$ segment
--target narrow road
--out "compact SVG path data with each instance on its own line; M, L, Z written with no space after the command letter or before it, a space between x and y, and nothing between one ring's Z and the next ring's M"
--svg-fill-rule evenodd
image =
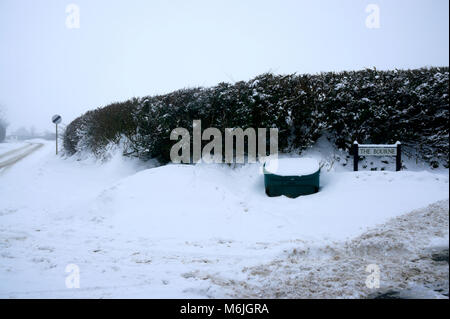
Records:
M43 144L41 143L28 143L28 145L9 151L3 154L0 154L0 173L3 172L19 161L32 153L43 146Z

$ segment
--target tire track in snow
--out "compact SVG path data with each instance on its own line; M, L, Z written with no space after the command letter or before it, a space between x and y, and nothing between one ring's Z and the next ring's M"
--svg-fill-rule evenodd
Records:
M449 274L448 261L433 259L434 254L442 250L448 250L449 203L447 199L392 219L371 229L350 241L331 243L325 246L303 246L285 253L268 263L242 269L247 278L240 281L210 273L197 273L195 277L210 280L214 291L225 290L228 297L239 298L370 298L381 292L393 290L402 293L408 298L448 298L448 279ZM365 269L368 264L377 264L381 269L380 289L369 289L365 284L368 274Z
M1 162L0 163L0 173L2 173L7 169L14 165L16 163L34 152L43 146L43 144L41 143L32 143L28 145L8 152L4 154L0 155L0 159L12 155L12 156Z
M33 145L29 143L26 143L28 144L21 147L14 149L2 154L0 154L0 159L7 157L23 150Z

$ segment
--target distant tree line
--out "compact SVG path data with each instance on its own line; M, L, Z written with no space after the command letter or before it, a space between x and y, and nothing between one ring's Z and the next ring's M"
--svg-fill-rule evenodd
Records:
M142 97L115 103L87 112L68 125L64 137L64 147L69 155L85 151L101 156L110 144L120 144L125 155L144 159L157 158L163 163L169 161L169 151L174 142L170 140L170 132L178 126L192 130L192 120L202 119L202 128L215 127L221 129L239 127L243 128L274 127L279 128L279 148L281 152L300 152L312 146L322 134L327 133L338 148L350 151L352 142L357 139L360 143L394 143L399 139L407 152L414 153L436 168L441 163L448 167L449 67L437 67L409 70L379 71L374 69L345 72L329 72L312 75L285 75L263 74L245 82L241 81L234 84L222 83L210 88L189 88L162 95Z
M8 138L15 140L25 140L37 138L40 138L48 140L55 140L56 136L55 132L47 131L49 130L42 131L38 131L34 126L30 126L29 128L22 126L12 131L10 130L8 134Z

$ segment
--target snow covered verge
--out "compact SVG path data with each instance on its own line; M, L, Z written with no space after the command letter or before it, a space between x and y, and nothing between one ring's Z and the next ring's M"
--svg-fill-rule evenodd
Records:
M313 195L291 199L283 197L269 198L265 194L259 165L246 165L234 168L223 165L169 165L157 167L117 156L104 163L89 159L62 158L54 156L54 144L41 140L44 146L0 175L0 298L26 297L30 298L75 297L101 298L130 297L162 298L254 296L303 297L364 297L365 267L368 262L381 265L381 288L414 282L425 285L427 278L434 282L434 273L419 280L421 272L428 274L427 261L417 261L418 271L412 265L402 278L401 267L395 270L395 264L409 263L446 241L448 246L448 201L437 203L428 217L419 212L404 216L410 222L386 222L390 219L448 198L448 171L369 171L351 172L340 166L327 165L321 176L321 191ZM66 266L74 263L80 270L80 289L66 288ZM342 280L333 281L332 264L342 261L336 272ZM325 155L322 150L308 152L308 156Z

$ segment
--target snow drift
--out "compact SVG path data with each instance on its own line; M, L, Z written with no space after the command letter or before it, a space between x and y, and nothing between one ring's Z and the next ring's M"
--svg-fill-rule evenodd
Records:
M341 239L359 234L363 229L384 221L389 218L448 197L448 177L427 172L379 172L331 172L322 174L322 183L320 193L291 199L286 197L272 198L265 196L263 177L260 173L260 166L255 164L233 169L227 166L209 165L168 165L143 171L122 180L96 198L93 210L99 213L108 212L114 222L114 227L124 232L152 238L176 238L183 240L218 238L251 241L263 241L286 240L297 238L326 238Z

